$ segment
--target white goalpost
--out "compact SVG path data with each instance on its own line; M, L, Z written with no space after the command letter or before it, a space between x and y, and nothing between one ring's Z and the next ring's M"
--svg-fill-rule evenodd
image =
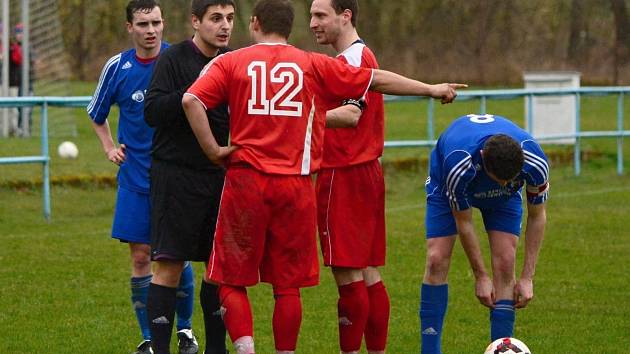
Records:
M1 74L2 85L0 90L3 97L18 96L70 96L69 80L71 76L63 41L61 24L59 14L57 0L1 0L2 4L2 32L0 57L3 58ZM0 137L7 137L11 135L26 137L39 134L39 129L31 125L39 122L32 119L32 108L26 108L20 109L19 118L20 123L17 127L17 108L3 108L0 117ZM19 93L9 88L9 47L11 40L11 36L16 34L18 24L20 24L22 56L20 87ZM77 136L76 124L69 108L52 108L49 115L50 121L49 131L52 136Z

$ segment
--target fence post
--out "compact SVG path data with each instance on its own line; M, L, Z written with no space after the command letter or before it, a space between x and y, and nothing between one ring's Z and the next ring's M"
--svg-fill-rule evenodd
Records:
M0 22L0 36L2 45L0 45L0 55L8 60L1 61L0 62L0 68L1 86L0 90L1 96L9 97L9 62L8 58L10 54L9 50L10 18L10 0L2 0L1 6L2 10L2 18ZM9 137L10 115L10 111L13 107L5 108L0 111L2 119L2 128L1 137Z
M486 113L486 96L481 96L480 103L480 110L479 114L481 115L485 115Z
M623 175L623 133L624 127L623 129L624 105L624 93L620 92L618 96L617 109L617 126L619 134L617 141L617 171L618 175Z
M433 141L434 139L434 100L433 98L429 98L427 109L427 136L429 141ZM430 170L430 159L428 159L427 166L427 170ZM430 154L431 148L430 150L429 148L429 156Z
M576 92L575 95L576 96L575 103L575 131L576 139L574 147L574 161L575 175L579 176L581 172L581 129L580 125L581 107L580 101L581 97L579 92Z
M48 102L44 101L42 105L41 118L41 154L45 159L43 163L43 191L44 215L47 222L50 222L51 216L50 187L50 178L49 167L50 163L48 133Z
M528 106L526 119L527 123L527 129L529 134L533 136L533 102L534 96L533 94L529 94L526 99L527 99L527 106Z
M427 113L428 120L427 121L427 126L428 140L434 140L434 100L433 98L429 98Z

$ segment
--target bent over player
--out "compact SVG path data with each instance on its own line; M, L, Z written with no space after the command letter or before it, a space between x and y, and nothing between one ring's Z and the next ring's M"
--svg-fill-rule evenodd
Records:
M136 353L150 353L150 343L151 337L146 308L149 285L151 281L149 180L150 154L153 131L144 121L144 102L146 93L158 55L168 46L162 42L163 24L161 9L155 0L134 0L129 2L126 9L127 17L127 29L135 47L111 58L104 67L96 90L87 110L96 133L109 160L120 166L118 174L118 189L112 233L112 237L129 244L132 262L131 299L144 340L138 347ZM191 348L196 351L191 329L194 294L192 267L188 264L183 270L178 289L180 295L177 300L178 330L186 334L187 339L180 342L181 353L189 353ZM118 148L114 143L107 120L112 104L117 104L120 109L118 133Z
M321 162L325 110L317 106L326 99L340 101L349 97L357 99L363 97L370 85L382 91L399 94L432 95L450 103L455 97L455 89L464 85L450 84L430 85L404 78L392 73L351 67L324 55L304 52L287 44L295 12L289 0L262 0L255 4L250 24L250 33L257 44L222 55L212 62L184 96L183 103L189 122L206 155L213 161L227 163L226 179L221 201L214 244L207 271L208 278L219 284L219 294L224 312L224 321L237 353L254 354L253 323L246 287L256 285L259 280L272 284L275 301L273 328L276 352L291 353L295 351L302 314L299 288L318 284L318 269L316 241L316 201L310 174L319 168ZM231 147L220 146L206 122L204 111L225 102L229 104Z
M342 353L355 353L359 351L364 336L368 353L384 353L386 348L390 305L389 298L378 268L385 264L385 185L379 158L383 154L384 140L384 106L382 93L368 92L361 101L347 100L339 107L340 102L333 101L327 114L322 167L318 174L316 188L318 208L318 227L325 266L330 266L339 291L338 310L339 342ZM375 56L360 38L356 29L359 7L357 0L314 0L311 5L311 17L310 26L319 44L329 44L337 51L339 60L357 67L379 68Z
M469 261L476 281L476 295L482 304L490 308L491 339L513 336L515 309L525 307L533 296L533 279L539 251L543 240L546 221L545 204L549 188L549 168L546 157L537 142L526 132L504 117L489 115L468 115L456 119L439 138L430 160L430 175L426 183L427 200L426 219L427 254L424 278L421 290L420 318L421 322L422 353L441 353L441 334L448 301L447 277L453 247L458 234ZM472 207L480 209L490 244L492 272L492 279L485 268L478 241L472 222ZM515 280L515 261L517 245L521 229L523 189L526 195L528 212L525 236L525 254L523 268L519 279Z

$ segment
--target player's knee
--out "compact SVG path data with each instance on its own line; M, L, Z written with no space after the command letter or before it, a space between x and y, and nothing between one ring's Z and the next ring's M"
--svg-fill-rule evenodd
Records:
M380 273L377 267L366 267L363 271L363 277L366 283L366 286L371 286L383 280Z
M156 284L165 286L170 287L177 287L179 283L184 264L184 261L156 261L155 266L153 278L152 282Z
M132 265L135 270L146 270L150 271L151 262L149 253L147 254L140 252L134 252L136 253L132 253L131 257Z
M340 285L344 285L363 280L363 273L361 269L340 267L333 267L332 270L333 275L338 286Z
M450 252L446 252L440 249L431 249L427 251L426 268L427 266L426 272L433 275L440 274L448 272L450 264Z
M508 254L500 254L498 255L493 255L493 273L495 276L499 275L504 278L507 277L514 277L514 271L515 259L514 255Z

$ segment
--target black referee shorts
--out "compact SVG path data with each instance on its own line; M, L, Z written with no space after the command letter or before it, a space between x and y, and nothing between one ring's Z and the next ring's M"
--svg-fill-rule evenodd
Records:
M151 180L150 196L151 200L151 260L201 261L207 262L209 257L213 242L218 211L225 174L225 170L207 171L199 171L165 162L153 160L150 176Z

